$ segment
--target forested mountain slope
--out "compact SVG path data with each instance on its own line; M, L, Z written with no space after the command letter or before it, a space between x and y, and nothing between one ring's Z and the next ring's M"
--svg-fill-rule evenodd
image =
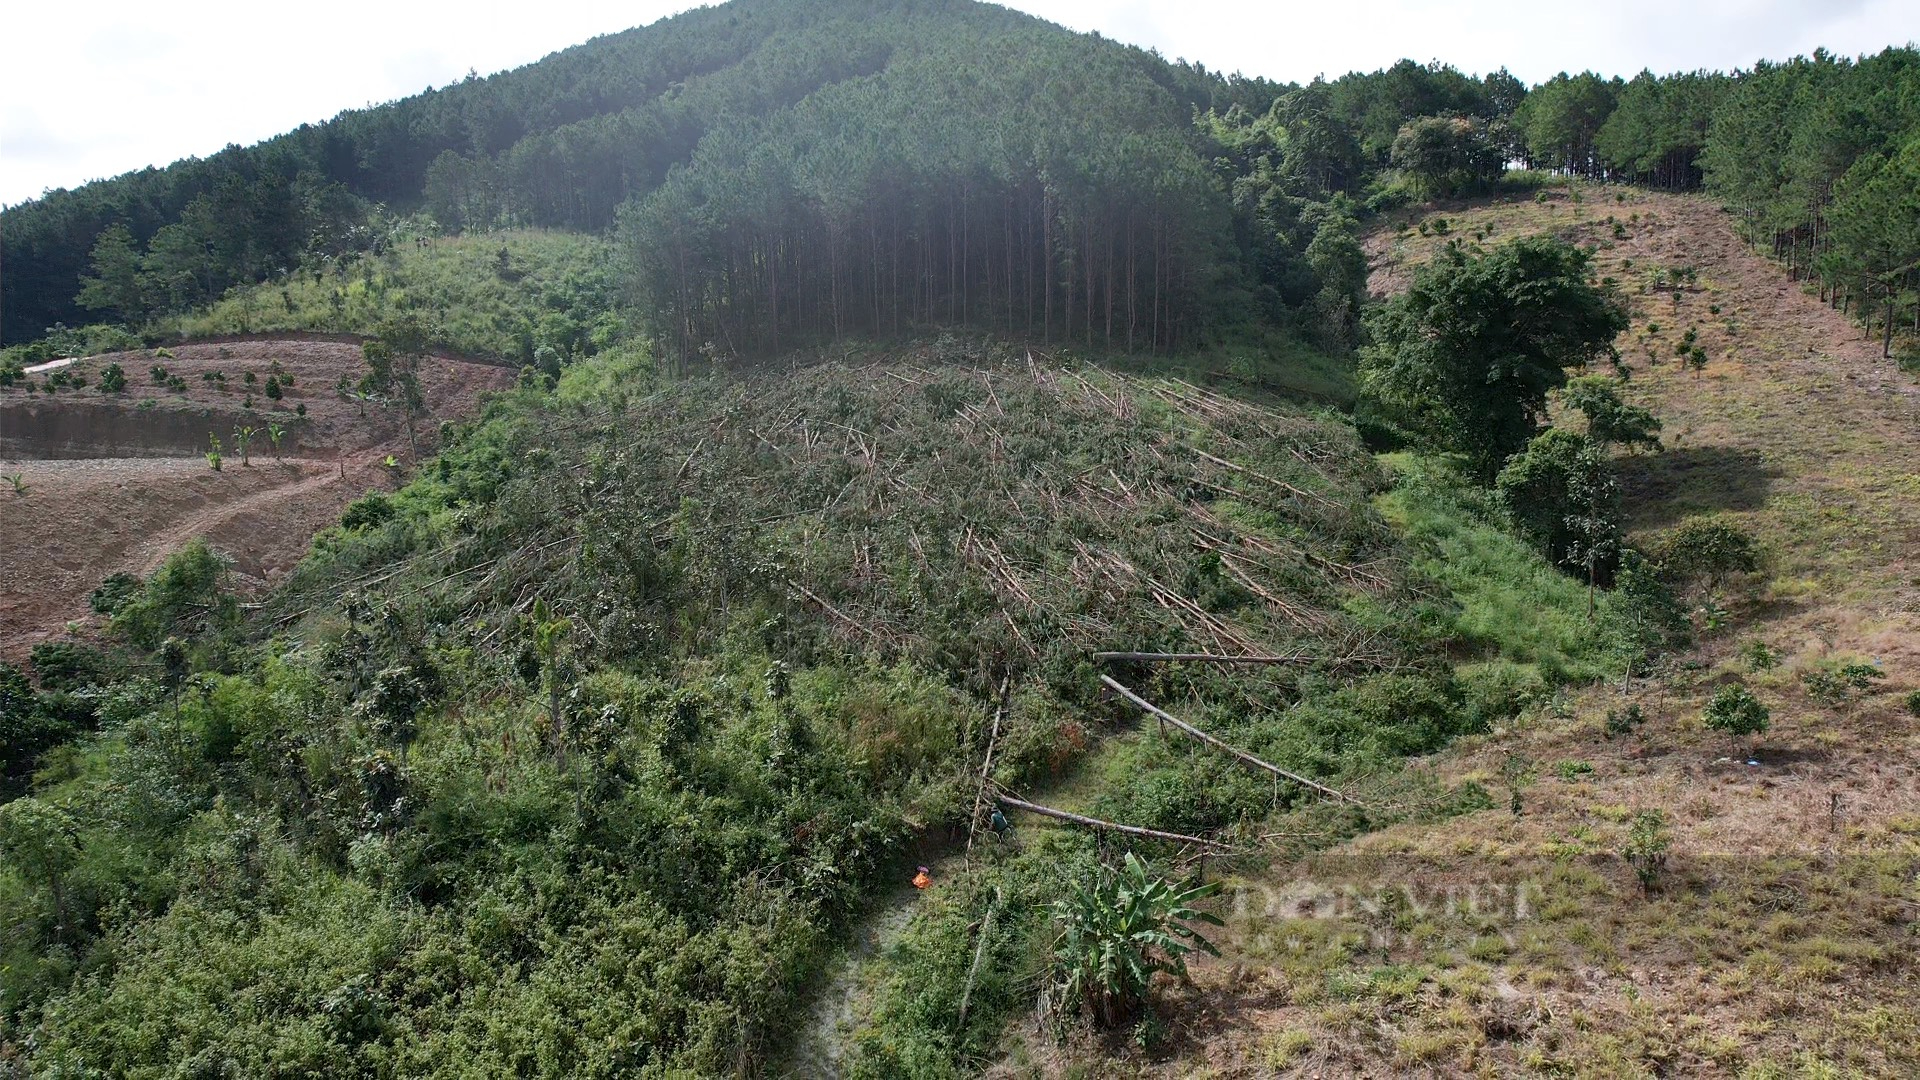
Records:
M1282 326L1336 350L1351 346L1358 285L1351 261L1350 216L1418 196L1468 193L1499 184L1506 163L1677 187L1711 186L1804 272L1895 319L1920 281L1912 206L1920 66L1911 47L1852 60L1823 54L1731 73L1558 76L1531 90L1503 70L1475 78L1434 62L1296 86L1222 75L972 0L737 0L589 42L523 68L346 114L254 146L54 193L0 213L8 271L0 285L0 330L11 345L52 325L108 316L135 326L217 300L230 286L290 279L439 232L532 226L624 235L624 270L658 337L684 355L762 355L814 340L958 324L1121 352L1188 350Z
M0 288L7 341L26 341L52 322L111 316L135 325L213 300L231 286L326 270L426 234L514 225L606 231L625 220L627 273L662 335L685 354L772 352L814 337L959 323L1131 351L1200 344L1257 324L1290 325L1337 349L1351 344L1355 292L1345 215L1418 195L1474 192L1496 182L1505 162L1681 188L1708 184L1797 267L1892 324L1911 305L1916 281L1912 134L1920 108L1920 68L1910 47L1853 60L1825 55L1724 73L1559 76L1531 90L1502 70L1476 80L1443 65L1410 64L1298 87L1227 77L980 4L829 1L784 6L738 2L593 41L531 66L308 126L263 144L56 193L0 214L9 270Z
M711 135L724 144L752 134L759 119L776 117L805 143L801 171L830 173L800 184L842 204L859 195L833 156L850 123L883 124L879 110L914 110L926 160L888 164L946 172L989 164L957 148L988 135L991 109L1050 86L1053 108L1031 131L1051 130L1063 153L1086 158L1095 148L1183 132L1190 106L1242 92L1260 109L1273 95L1165 63L1139 50L1078 35L1005 9L961 0L918 2L740 0L592 41L530 66L338 117L261 144L48 196L8 210L3 219L9 263L4 298L8 342L30 337L53 320L79 321L72 294L97 235L123 221L134 244L166 252L156 304L210 299L229 284L277 274L310 256L334 255L379 241L365 234L369 206L430 207L449 229L505 223L606 230L623 200L648 193ZM785 115L816 92L840 88L812 114Z
M339 117L259 145L55 193L0 214L9 270L0 289L5 340L25 342L51 324L108 316L136 326L216 300L233 285L287 280L436 232L527 226L606 232L623 223L629 273L659 336L685 354L764 354L811 339L958 323L1115 350L1164 352L1276 326L1300 329L1336 350L1351 344L1358 287L1349 202L1386 162L1398 128L1411 116L1462 113L1492 121L1511 113L1525 89L1503 71L1482 81L1434 64L1299 88L1221 75L981 3L832 0L779 4L739 0L578 46L531 66Z

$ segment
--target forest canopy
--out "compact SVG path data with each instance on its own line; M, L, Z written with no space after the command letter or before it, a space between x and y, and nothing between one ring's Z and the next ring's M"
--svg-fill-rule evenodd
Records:
M34 339L50 326L110 318L132 326L216 301L236 285L286 279L428 234L533 227L616 235L625 246L624 270L657 338L686 354L762 354L815 340L958 325L1115 351L1180 351L1279 327L1339 353L1355 345L1365 263L1353 238L1353 219L1406 198L1468 195L1497 185L1508 165L1715 193L1739 208L1753 236L1838 293L1895 308L1915 285L1915 224L1899 193L1920 127L1920 62L1911 46L1853 60L1822 54L1730 73L1561 74L1531 89L1503 69L1478 78L1435 61L1295 85L1224 74L970 0L738 0L590 41L525 67L335 117L259 144L49 194L0 214L8 267L0 286L0 324L8 344Z

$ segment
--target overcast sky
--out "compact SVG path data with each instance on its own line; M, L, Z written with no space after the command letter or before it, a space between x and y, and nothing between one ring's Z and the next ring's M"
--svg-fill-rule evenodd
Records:
M318 5L280 5L251 0L57 0L15 3L3 21L9 54L0 68L0 203L14 204L53 189L266 138L292 127L457 80L471 69L484 74L521 65L594 36L641 25L694 5L672 0L544 0L540 2L337 0ZM1550 0L1323 0L1240 3L1223 0L1019 0L1010 7L1220 69L1290 81L1382 67L1400 58L1441 59L1474 73L1504 65L1529 83L1585 67L1607 74L1744 66L1759 58L1780 59L1821 47L1851 55L1920 39L1920 0L1613 0L1609 3L1555 3Z

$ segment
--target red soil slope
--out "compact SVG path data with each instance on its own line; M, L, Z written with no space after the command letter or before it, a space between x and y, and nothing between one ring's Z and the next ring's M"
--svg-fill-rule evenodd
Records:
M142 352L86 358L68 369L87 378L86 388L28 394L19 386L0 392L0 473L19 476L24 492L0 486L0 654L14 658L87 614L87 595L111 572L144 573L197 536L231 556L242 581L257 588L274 580L302 557L314 533L335 521L346 503L372 489L394 487L399 473L382 464L390 454L403 464L409 459L404 424L392 410L345 396L334 389L342 376L354 380L365 369L357 345L299 340L180 346L165 358ZM428 415L417 424L424 451L433 441L440 421L473 413L482 393L510 385L512 373L499 367L435 358L422 365ZM117 362L128 376L124 394L100 393L100 372ZM155 364L187 381L185 392L170 392L150 375ZM263 393L267 376L292 376L293 384L276 403ZM226 459L216 473L204 457L210 432L222 441ZM241 426L257 428L244 466L232 435ZM265 433L269 422L285 428L279 460Z

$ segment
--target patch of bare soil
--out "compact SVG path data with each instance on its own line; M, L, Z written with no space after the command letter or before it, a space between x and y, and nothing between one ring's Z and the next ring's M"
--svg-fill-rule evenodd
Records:
M328 457L404 440L403 420L394 410L343 395L337 389L342 378L355 383L366 368L357 344L319 341L260 341L174 346L166 356L144 351L88 357L66 367L65 373L86 378L85 388L28 394L18 386L0 391L0 455L15 457L175 456L205 452L210 432L231 446L230 432L246 425L261 430L257 445L266 446L266 425L276 423L286 431L284 450L312 457ZM429 435L440 418L470 414L481 392L507 386L513 373L491 365L433 357L423 360L420 375L429 419L421 426ZM128 380L124 393L104 394L99 389L101 372L118 363ZM178 390L155 378L155 367L180 380ZM281 399L267 397L268 379L282 384ZM31 380L44 389L46 376Z
M87 596L106 576L119 570L145 574L193 538L202 537L231 557L241 581L255 590L270 584L300 559L315 532L333 523L347 503L371 490L395 487L399 471L383 464L390 454L403 466L409 457L404 422L393 410L337 393L340 378L357 379L364 366L357 346L340 342L266 342L178 346L170 357L133 353L86 358L67 369L86 375L87 387L29 395L18 387L0 392L0 474L17 475L23 488L0 487L0 656L14 658L88 615ZM474 413L482 393L508 386L512 373L493 366L431 358L421 368L428 413L416 426L426 453L442 420ZM126 392L109 396L98 391L100 371L117 362L129 378ZM210 433L223 442L223 467L215 472L205 458ZM148 370L157 364L186 383L185 391L171 391ZM244 465L232 433L245 426L256 428ZM265 395L267 377L292 379L277 402ZM277 454L266 435L270 422L287 431Z

